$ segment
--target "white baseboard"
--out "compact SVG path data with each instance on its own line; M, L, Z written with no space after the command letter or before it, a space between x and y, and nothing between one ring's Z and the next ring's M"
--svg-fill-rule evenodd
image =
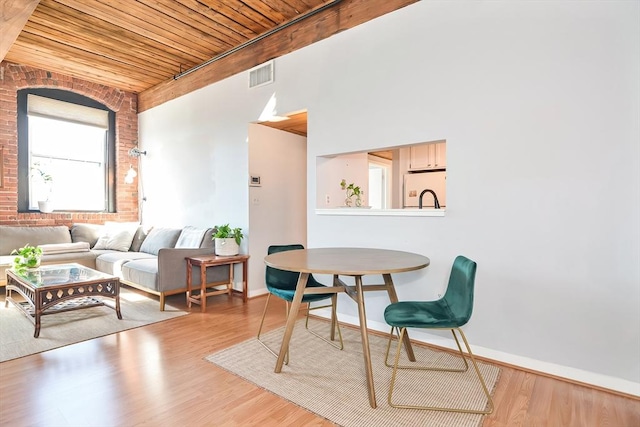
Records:
M569 367L502 352L479 346L473 345L472 349L474 354L488 359L526 369L548 374L554 376L595 386L631 395L640 397L640 383ZM458 349L453 339L426 333L416 330L411 330L411 340L451 349ZM367 320L367 329L385 333L389 333L390 327L385 323ZM353 316L339 314L339 322L355 326L359 325L359 319ZM330 319L329 309L316 310L313 314Z

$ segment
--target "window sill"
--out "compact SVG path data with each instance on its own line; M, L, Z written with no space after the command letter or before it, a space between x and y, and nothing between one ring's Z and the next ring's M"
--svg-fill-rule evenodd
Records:
M333 209L316 209L315 211L316 215L343 216L387 216L420 217L444 217L445 215L446 209L435 209L431 208L425 209L410 208L404 209L376 209L354 208L335 208Z

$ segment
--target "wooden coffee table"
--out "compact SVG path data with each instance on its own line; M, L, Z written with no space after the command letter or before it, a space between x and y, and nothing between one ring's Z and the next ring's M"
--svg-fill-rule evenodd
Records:
M38 338L41 325L41 316L45 315L98 306L106 306L115 309L118 319L122 319L119 295L120 283L118 278L94 270L76 263L67 264L42 266L36 269L30 269L19 273L12 270L7 270L7 278L5 307L10 302L22 311L35 325L34 337ZM115 308L96 298L97 296L115 299ZM23 297L24 301L19 301L13 298L13 291Z

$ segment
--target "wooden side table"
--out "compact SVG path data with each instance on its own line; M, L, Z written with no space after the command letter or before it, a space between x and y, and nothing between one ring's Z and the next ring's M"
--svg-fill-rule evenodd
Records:
M243 263L243 290L242 295L244 304L247 302L248 286L248 263L249 255L244 255L241 254L233 256L204 255L200 256L186 257L187 267L187 287L186 298L189 309L192 303L200 304L202 313L206 311L206 298L209 296L227 293L230 297L233 293L234 271L234 265L238 263ZM206 292L208 285L206 278L206 272L208 267L220 266L221 265L229 265L229 279L226 285L226 289L218 289ZM195 296L192 292L192 267L200 266L200 293Z

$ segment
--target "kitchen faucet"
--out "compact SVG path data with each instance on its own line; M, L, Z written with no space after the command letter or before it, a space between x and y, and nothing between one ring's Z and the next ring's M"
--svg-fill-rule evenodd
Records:
M425 189L420 193L419 200L419 209L422 209L423 205L423 198L424 194L428 192L432 194L434 198L434 208L436 209L440 209L440 205L436 194L433 190L429 189Z

